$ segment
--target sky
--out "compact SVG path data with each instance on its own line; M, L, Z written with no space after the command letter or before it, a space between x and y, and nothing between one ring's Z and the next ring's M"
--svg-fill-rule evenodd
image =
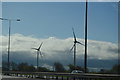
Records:
M87 0L1 0L3 2L84 2ZM92 2L118 2L120 0L89 0L86 1Z
M83 43L84 43L84 35L85 15L85 2L3 2L2 5L2 16L3 18L12 19L21 19L21 21L20 22L14 21L12 21L11 30L11 57L10 59L14 61L24 61L34 63L35 66L36 51L31 50L32 47L39 47L40 43L43 42L42 51L42 52L45 56L45 59L40 59L41 66L44 66L51 67L51 66L55 60L56 61L62 62L65 66L73 62L73 57L72 52L69 52L71 48L73 45L73 40L72 27L74 28L76 36L77 36L77 40ZM117 49L118 51L117 43L118 45L118 3L116 2L89 2L88 5L88 67L97 68L106 68L111 67L115 64L117 64L118 56ZM0 37L2 40L0 44L2 48L3 55L6 59L7 52L8 34L8 21L2 21L2 34ZM77 64L83 66L84 54L84 47L80 45L77 45ZM99 65L102 64L105 63L104 65ZM62 60L60 59L63 58Z
M0 64L3 64L2 63L2 53L1 55L2 51L2 48L0 48ZM0 17L2 17L2 3L0 1L0 9L1 13L0 11ZM2 33L2 22L0 20L0 36ZM1 41L3 39L0 39L0 43ZM1 68L1 65L0 66Z
M11 34L18 33L20 33L26 35L32 35L36 37L39 37L46 38L50 36L61 38L65 38L72 37L72 26L73 28L74 26L77 37L84 38L84 30L85 4L84 2L77 2L75 3L71 2L72 3L67 2L61 3L62 2L54 3L51 2L51 3L38 2L34 3L35 2L28 3L23 2L13 3L8 2L1 4L3 5L2 10L3 15L1 15L5 18L14 19L20 18L22 20L19 22L12 21L12 29ZM94 2L92 3L88 3L88 38L92 40L107 41L117 43L118 41L118 19L117 3L111 2L102 2L104 3L98 2ZM3 34L8 34L8 26L7 21L4 21L3 24L6 27L3 27Z

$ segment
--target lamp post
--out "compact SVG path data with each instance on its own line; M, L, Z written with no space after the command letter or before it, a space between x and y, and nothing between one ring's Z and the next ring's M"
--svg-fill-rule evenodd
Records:
M87 73L87 25L88 27L87 20L87 12L88 8L87 10L88 6L88 2L87 1L89 0L86 0L86 6L85 19L85 52L84 61L84 65L85 73Z
M10 39L11 27L11 22L14 21L20 21L20 19L10 19L0 18L1 20L5 20L9 22L9 33L8 46L8 61L7 68L9 72L10 68L10 58L9 60L10 54Z

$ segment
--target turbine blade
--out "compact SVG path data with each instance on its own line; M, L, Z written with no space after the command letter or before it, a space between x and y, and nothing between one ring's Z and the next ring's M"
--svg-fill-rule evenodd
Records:
M82 44L82 43L77 41L76 43L80 44L84 46L84 44Z
M74 28L72 28L73 31L74 41L76 41L76 36L75 35Z
M36 50L38 49L36 48L30 48Z
M40 50L39 53L42 58L42 54Z
M43 42L42 42L39 47L38 50L40 50L41 46L42 46Z
M72 51L75 45L75 42L74 44L70 50L70 53Z

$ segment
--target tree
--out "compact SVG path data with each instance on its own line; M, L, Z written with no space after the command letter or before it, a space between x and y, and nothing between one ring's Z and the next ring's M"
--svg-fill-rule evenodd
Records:
M6 61L2 61L2 71L7 71L7 62Z
M35 71L35 67L33 65L29 65L28 68L29 68L28 71L33 72Z
M70 64L68 65L69 69L68 71L71 72L75 69L74 65Z
M18 66L18 70L20 71L27 72L31 72L35 71L35 67L31 65L29 65L26 63L20 63Z
M116 74L120 74L120 64L117 64L113 66L111 70L111 72Z
M14 62L10 62L11 68L11 70L15 71L18 70L18 64L17 64Z
M57 62L55 62L54 65L55 71L58 72L65 72L65 68L64 67L61 63Z
M44 67L38 67L38 71L43 72L49 72L50 70Z
M84 71L84 68L80 67L81 66L77 66L75 67L74 65L70 64L68 65L69 69L68 72L72 72L73 70L77 70Z

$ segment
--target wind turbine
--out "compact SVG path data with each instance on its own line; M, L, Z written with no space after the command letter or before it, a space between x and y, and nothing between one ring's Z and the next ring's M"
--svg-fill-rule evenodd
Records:
M74 30L74 28L72 28L73 32L74 40L74 45L73 46L70 50L71 52L74 48L74 67L76 67L76 45L77 43L84 46L84 44L80 43L82 42L77 41L76 36Z
M33 49L37 51L37 71L38 69L39 63L38 65L39 61L39 53L41 56L42 57L41 51L40 50L43 43L43 41L38 48L30 48Z

